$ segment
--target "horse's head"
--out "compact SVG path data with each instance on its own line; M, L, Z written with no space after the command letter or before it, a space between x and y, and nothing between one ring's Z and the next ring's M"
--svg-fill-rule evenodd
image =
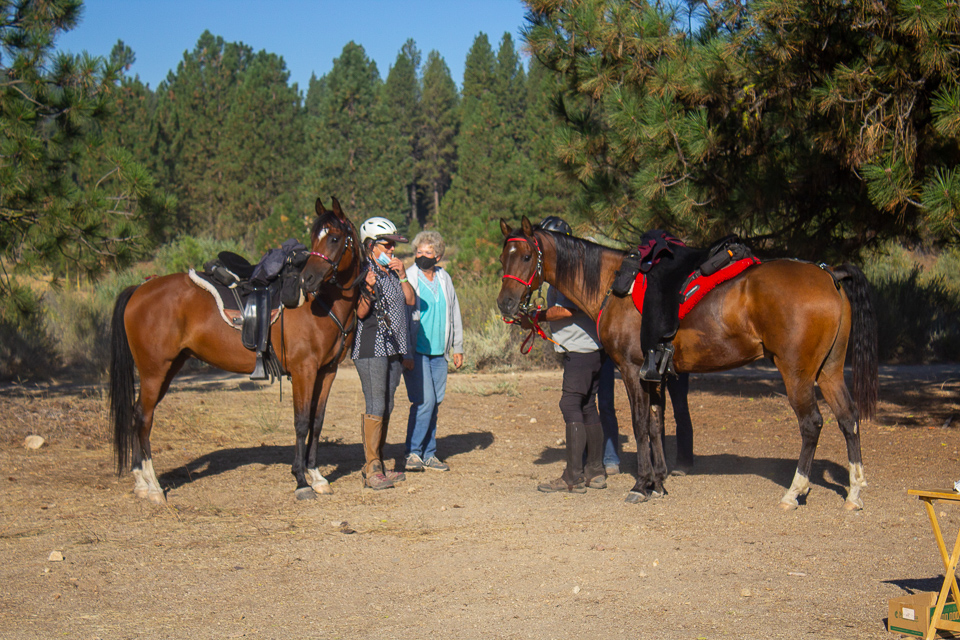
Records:
M501 290L497 300L498 307L505 318L515 318L529 300L531 293L543 284L543 254L538 240L534 235L534 227L525 215L520 228L513 230L502 218L499 224L505 239L500 259L503 272Z
M317 216L311 231L311 248L309 257L301 273L303 290L306 295L316 293L322 283L336 277L337 272L346 269L353 261L357 254L358 246L355 229L343 212L337 198L332 198L332 210L326 210L318 197L315 205Z

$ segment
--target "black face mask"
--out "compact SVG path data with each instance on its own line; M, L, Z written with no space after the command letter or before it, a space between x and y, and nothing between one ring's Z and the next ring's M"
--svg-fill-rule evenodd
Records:
M424 256L419 257L415 258L415 263L417 267L421 270L428 270L433 268L438 262L438 258L432 258Z

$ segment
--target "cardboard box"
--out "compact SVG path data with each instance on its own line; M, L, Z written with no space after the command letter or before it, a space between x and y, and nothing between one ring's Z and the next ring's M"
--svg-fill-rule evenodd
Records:
M939 594L935 592L923 592L908 596L896 598L889 600L888 625L888 631L919 637L923 637L927 632L935 607L937 598ZM960 622L960 614L955 603L948 599L940 619ZM938 629L939 634L944 637L956 637L949 632Z

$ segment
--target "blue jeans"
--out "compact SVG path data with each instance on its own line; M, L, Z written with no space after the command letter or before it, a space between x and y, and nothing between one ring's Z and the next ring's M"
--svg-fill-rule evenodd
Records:
M416 353L414 357L414 369L403 371L409 400L411 404L406 437L406 454L415 453L424 460L436 456L436 434L438 410L445 396L448 366L444 355L433 356Z
M607 357L600 370L597 400L604 439L603 462L604 466L620 465L619 427L614 402L614 391L616 366L612 358Z

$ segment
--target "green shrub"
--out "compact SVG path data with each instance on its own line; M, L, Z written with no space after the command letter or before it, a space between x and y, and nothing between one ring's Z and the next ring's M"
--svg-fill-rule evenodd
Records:
M181 236L172 242L161 247L157 252L154 262L160 274L180 272L185 272L192 268L200 270L205 262L215 258L220 251L229 251L240 254L255 264L261 256L251 256L249 250L238 241L234 240L218 240L207 238L188 236Z
M468 276L461 281L454 266L452 275L460 304L464 327L465 365L468 371L500 371L508 369L526 370L555 367L559 360L553 349L553 345L535 336L531 338L533 345L531 352L525 355L520 352L521 345L529 332L518 327L504 322L496 305L496 301L500 288L500 280L488 276L479 278Z
M957 361L960 357L960 325L957 320L960 316L960 259L955 251L944 252L926 269L921 266L921 260L929 263L931 259L893 246L885 255L878 255L866 265L865 271L873 287L878 329L878 351L881 362L898 363L915 363L943 361Z

